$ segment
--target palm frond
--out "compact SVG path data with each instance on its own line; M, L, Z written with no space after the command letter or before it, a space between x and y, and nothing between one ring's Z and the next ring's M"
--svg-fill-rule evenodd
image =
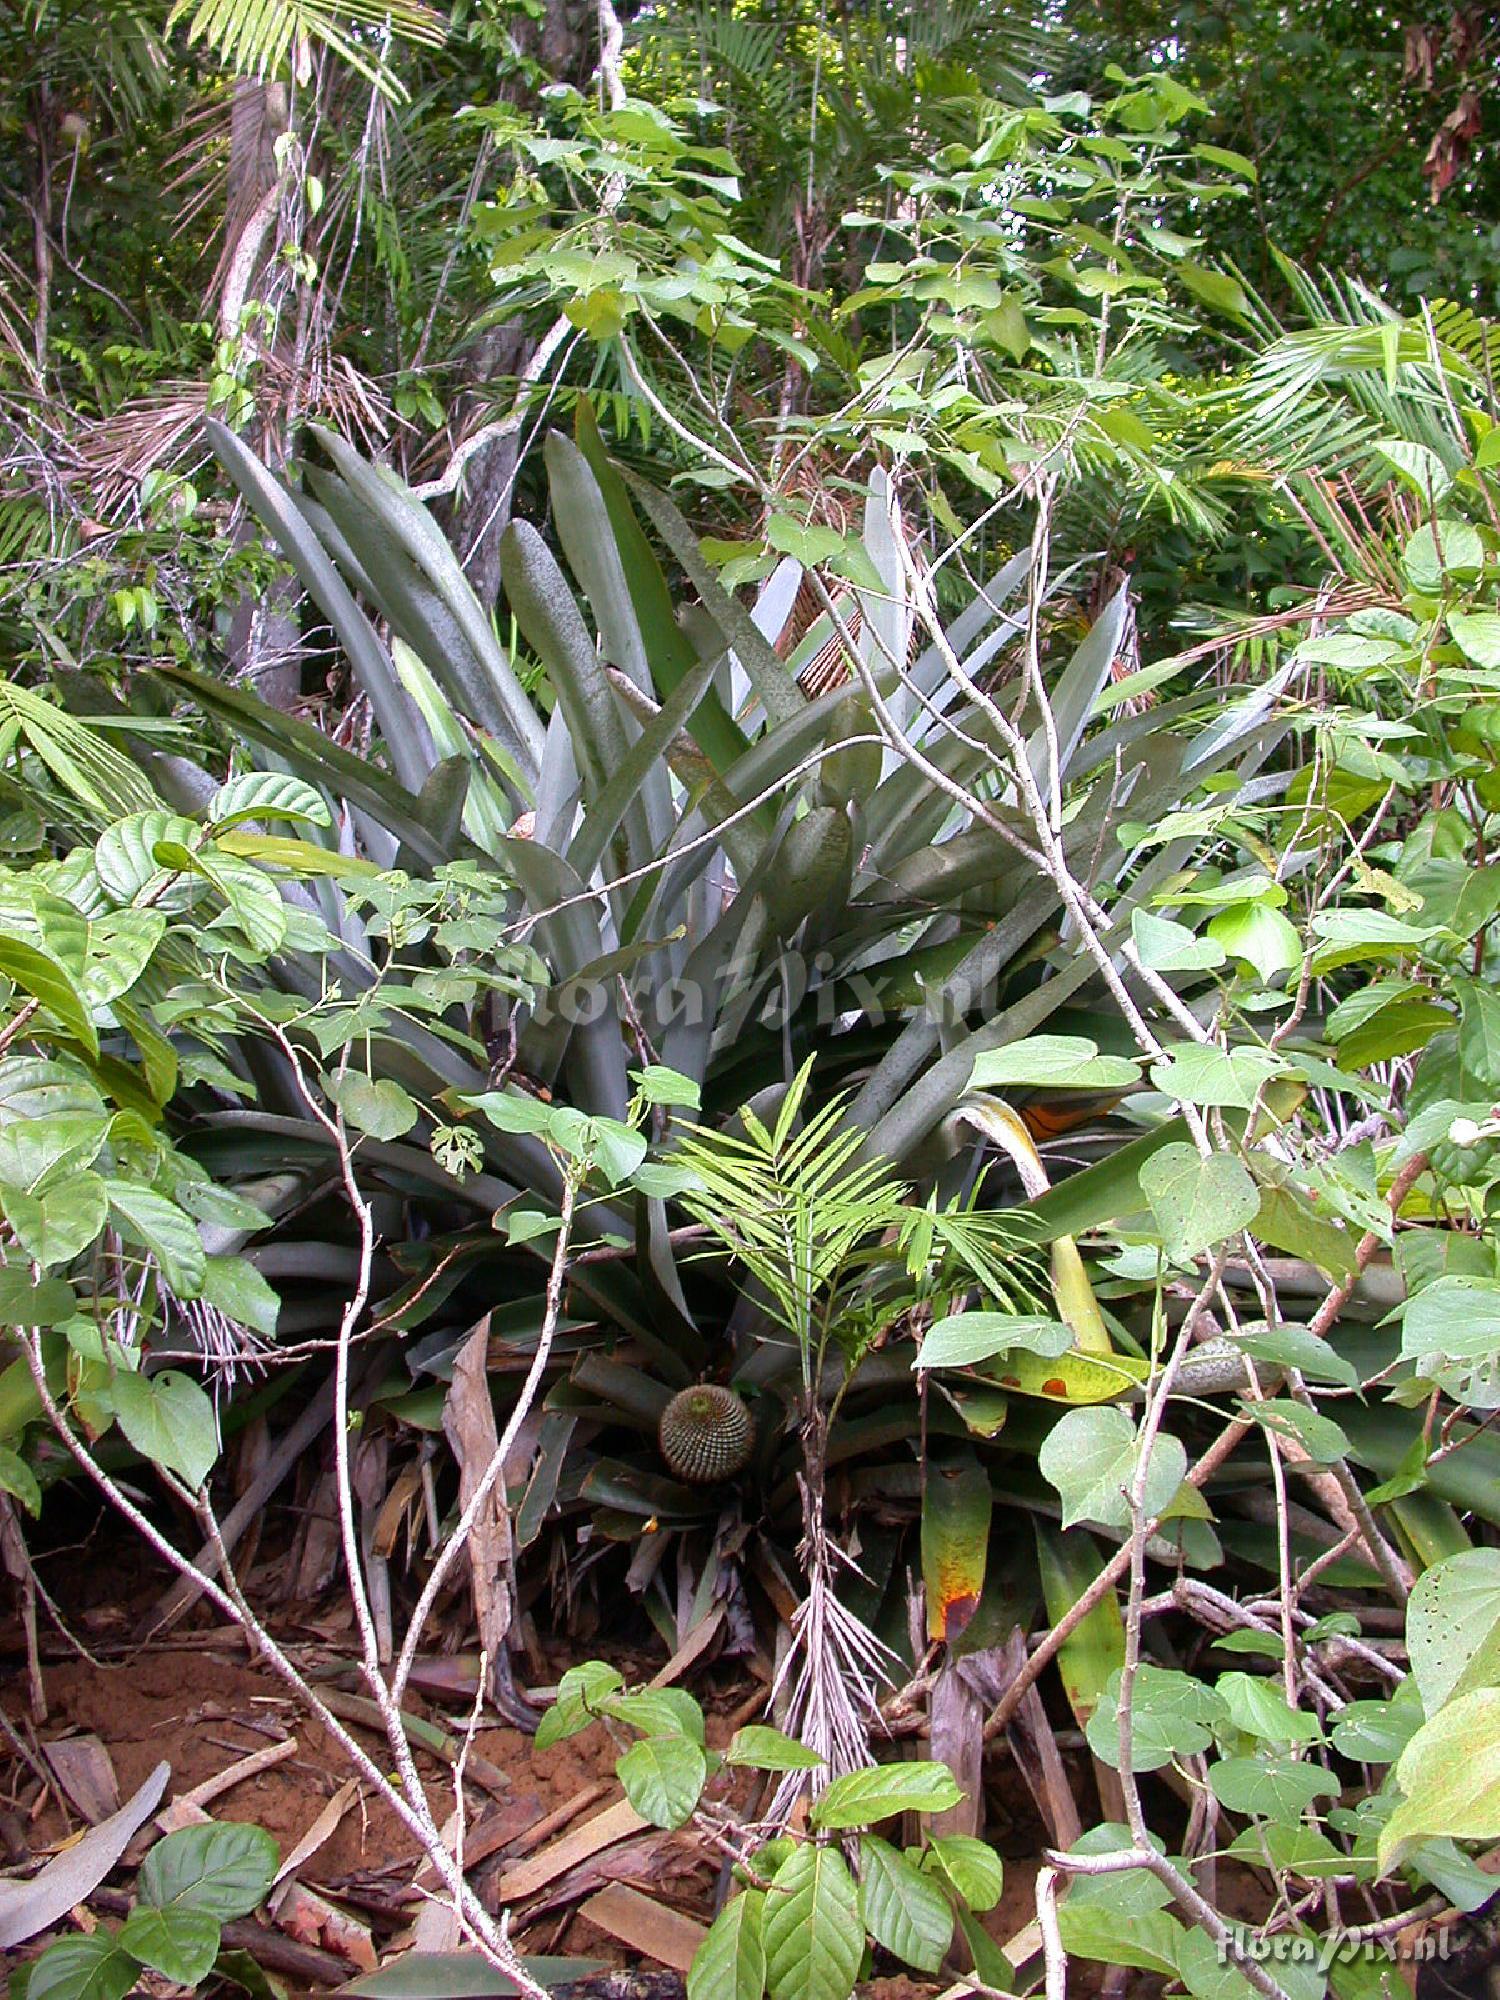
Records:
M391 97L405 97L404 87L391 75L379 53L379 38L387 34L430 46L440 45L446 31L442 15L422 0L176 0L168 19L169 30L186 18L189 43L206 42L229 67L244 75L263 76L282 69L296 48L315 41L322 44L378 90ZM376 31L371 39L360 39L359 30Z

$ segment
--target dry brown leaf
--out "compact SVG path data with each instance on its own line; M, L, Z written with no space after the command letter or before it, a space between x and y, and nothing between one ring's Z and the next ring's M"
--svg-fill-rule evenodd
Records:
M107 1750L97 1736L89 1734L56 1739L40 1746L48 1767L68 1799L91 1825L96 1825L117 1811L120 1803L116 1775Z
M335 1793L282 1863L275 1878L276 1884L296 1873L330 1838L359 1794L359 1779L350 1777Z
M460 1348L443 1409L443 1429L460 1468L459 1508L466 1510L498 1451L498 1439L486 1365L490 1317L486 1314ZM510 1548L508 1518L498 1483L476 1516L466 1552L479 1639L490 1664L490 1693L495 1693L496 1664L503 1654L510 1623L508 1577Z
M622 1883L611 1883L591 1897L582 1907L580 1913L605 1932L638 1953L685 1975L707 1931L705 1926Z
M267 1905L278 1927L295 1942L326 1950L363 1971L374 1972L378 1959L369 1927L349 1912L296 1880L287 1880Z
M511 1904L533 1894L570 1869L610 1846L647 1828L649 1823L623 1798L586 1821L528 1859L503 1872L498 1884L501 1900Z

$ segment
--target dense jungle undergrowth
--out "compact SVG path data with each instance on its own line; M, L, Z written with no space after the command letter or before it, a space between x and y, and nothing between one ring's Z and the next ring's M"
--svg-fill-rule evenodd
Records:
M719 2000L1186 1994L1197 2000L1493 2000L1500 1948L1500 780L1500 312L1491 10L1215 4L593 0L9 0L0 17L0 1611L0 1954L14 2000L215 1992Z

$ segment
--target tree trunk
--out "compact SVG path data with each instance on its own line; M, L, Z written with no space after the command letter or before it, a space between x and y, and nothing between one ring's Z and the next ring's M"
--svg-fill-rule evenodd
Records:
M242 79L235 83L231 105L225 243L216 277L220 332L233 339L244 327L246 308L257 300L274 256L280 189L275 143L291 122L287 86ZM273 706L289 711L300 697L302 637L296 610L301 590L290 577L272 587L263 600L241 599L230 616L229 651L236 678ZM274 455L274 426L262 424L257 441L263 455ZM236 534L237 544L254 537L254 526L246 517Z
M482 606L490 613L497 602L500 588L499 542L512 513L513 487L521 439L517 431L481 447L465 466L460 489L447 513L446 533ZM597 0L548 0L538 18L519 17L511 31L517 55L544 71L549 79L585 89L599 64L600 18ZM475 339L464 358L463 379L472 391L497 383L514 382L529 360L534 344L520 326L491 327ZM461 406L460 433L493 418L493 396L468 395ZM516 104L531 109L537 100L534 82L530 77L518 77L504 93Z

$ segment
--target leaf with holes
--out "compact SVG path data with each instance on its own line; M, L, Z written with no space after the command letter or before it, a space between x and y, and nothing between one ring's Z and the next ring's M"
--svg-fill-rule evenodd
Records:
M1411 1666L1427 1715L1432 1716L1451 1699L1480 1687L1500 1685L1500 1550L1484 1548L1463 1551L1433 1565L1418 1578L1407 1609L1407 1643Z
M965 1795L945 1765L931 1761L902 1763L861 1769L835 1779L812 1807L810 1817L814 1825L827 1831L866 1827L901 1812L943 1812L960 1803Z
M1139 1172L1139 1184L1160 1230L1165 1249L1172 1258L1183 1261L1236 1233L1254 1220L1259 1208L1259 1191L1241 1161L1225 1153L1202 1159L1189 1144L1166 1145L1142 1163Z
M218 1455L217 1430L212 1403L198 1384L179 1371L167 1370L150 1377L121 1369L108 1386L107 1397L121 1429L132 1446L146 1458L177 1473L195 1491L203 1485Z
M686 1981L687 2000L761 2000L767 1976L763 1933L765 1893L747 1890L727 1903L707 1933L694 1956Z
M632 1746L617 1762L616 1770L632 1806L646 1819L661 1828L674 1829L684 1824L696 1806L707 1777L705 1752L695 1743L681 1735L646 1738Z
M896 1848L878 1837L866 1835L860 1839L860 1900L865 1926L872 1938L906 1964L923 1972L937 1972L951 1943L954 1924L953 1909L943 1891Z
M837 1848L804 1844L797 1846L776 1871L768 1894L763 1930L770 2000L850 2000L865 1945L856 1886Z
M1039 1470L1061 1495L1065 1529L1085 1520L1107 1527L1127 1528L1131 1516L1126 1494L1136 1476L1139 1442L1135 1424L1125 1412L1112 1406L1070 1410L1059 1420L1043 1443L1038 1460ZM1142 1491L1142 1502L1147 1518L1161 1514L1173 1499L1187 1472L1187 1455L1181 1441L1165 1432L1154 1439Z

